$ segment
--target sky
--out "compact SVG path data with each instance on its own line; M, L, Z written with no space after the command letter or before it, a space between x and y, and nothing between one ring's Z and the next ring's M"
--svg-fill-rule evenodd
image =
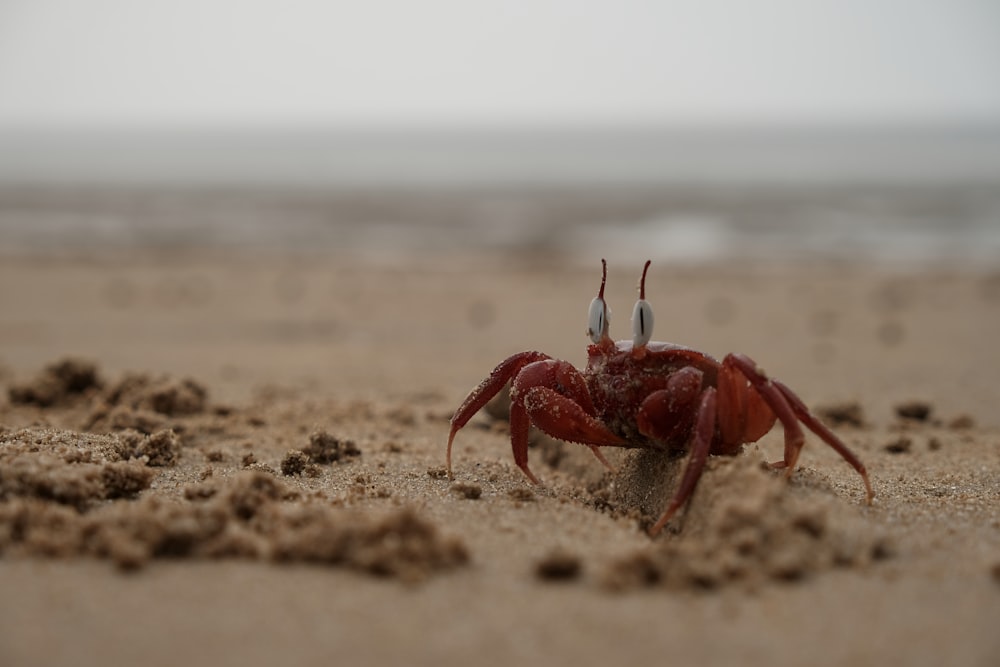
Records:
M995 124L1000 123L1000 3L995 0L878 0L721 2L717 0L524 0L317 1L201 0L0 0L0 131L21 128L358 127L563 126Z

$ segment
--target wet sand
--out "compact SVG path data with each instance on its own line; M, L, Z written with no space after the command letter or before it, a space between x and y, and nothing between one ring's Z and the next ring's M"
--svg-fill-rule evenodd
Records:
M1000 656L1000 414L996 410L1000 356L992 352L1000 327L1000 274L985 268L819 264L652 266L646 293L657 315L655 338L690 345L716 356L743 351L793 388L866 463L878 495L868 508L858 474L812 435L789 482L761 464L781 457L780 426L735 458L712 459L691 503L654 542L641 529L663 509L684 460L650 452L606 450L617 471L608 474L586 449L536 436L528 457L545 486L532 487L512 462L506 424L483 413L456 439L454 481L443 470L449 416L468 391L508 354L532 348L583 365L587 308L598 286L599 266L540 256L401 259L381 262L320 255L116 252L86 257L5 257L0 270L0 658L2 664L267 664L285 660L438 664L724 662L746 664L994 664ZM611 266L608 287L613 336L626 337L641 257L631 266Z

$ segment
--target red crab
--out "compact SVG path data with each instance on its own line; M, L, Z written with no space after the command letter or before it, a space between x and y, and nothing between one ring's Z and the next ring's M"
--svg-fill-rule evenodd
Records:
M702 352L670 343L650 342L654 313L645 298L645 281L650 262L645 263L632 319L633 339L614 342L609 336L608 308L603 298L606 280L605 260L599 293L589 307L588 365L582 372L569 363L535 351L517 353L504 360L472 391L452 417L447 452L447 471L451 477L451 450L456 433L510 381L510 432L515 463L533 483L540 483L527 465L528 433L531 424L556 439L585 444L606 467L611 468L598 447L607 446L691 452L677 491L649 533L655 536L692 495L709 455L737 455L744 444L757 441L780 420L785 433L784 458L770 465L785 469L786 478L793 472L805 439L800 421L841 455L862 476L869 504L874 495L864 464L835 434L823 425L785 384L767 376L755 362L743 354L730 353L720 362Z

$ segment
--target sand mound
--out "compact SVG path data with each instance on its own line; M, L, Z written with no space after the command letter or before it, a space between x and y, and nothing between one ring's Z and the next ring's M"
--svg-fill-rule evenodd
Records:
M201 414L208 408L208 392L202 385L191 379L175 379L167 376L155 377L141 373L128 373L102 393L98 398L88 418L83 425L84 430L99 431L133 430L148 434L162 429L169 424L167 419Z
M152 496L133 502L113 503L89 512L80 512L59 504L31 498L0 503L0 554L27 556L70 557L86 556L110 559L125 570L141 567L154 558L240 558L330 564L409 581L421 580L434 572L462 565L469 559L465 547L455 539L442 537L435 528L407 509L377 518L317 503L289 503L300 496L267 473L243 472L224 482L190 488L187 501L177 502Z
M92 362L71 358L67 358L49 364L34 378L26 382L15 384L9 387L8 394L11 402L15 404L32 404L44 407L69 404L92 389L99 389L103 384L96 367Z
M890 554L889 543L863 519L863 509L854 500L836 496L830 490L804 485L796 478L789 484L781 474L771 471L757 453L749 452L733 458L711 457L695 494L684 513L669 524L667 532L645 548L610 565L604 580L611 587L661 586L671 588L713 588L735 583L753 585L769 580L794 581L837 567L861 567ZM613 506L640 508L646 525L655 518L672 491L674 479L686 459L668 459L653 452L640 452L630 458L614 486L623 490L612 492Z
M329 564L412 582L468 562L468 553L460 541L440 535L436 528L407 509L371 513L345 509L319 495L306 495L260 469L204 474L202 482L184 487L180 497L140 493L150 487L157 474L155 467L174 467L182 455L179 437L169 429L146 434L130 429L103 435L48 428L26 428L0 432L0 556L92 557L109 559L125 570L138 568L155 558L232 558ZM204 395L191 382L153 381L130 375L101 398L105 403L129 411L145 406L158 414L171 415L203 410ZM336 438L325 432L313 432L306 453L297 451L302 473L315 461L327 463L361 455L355 442Z
M150 485L155 473L146 467L150 462L149 452L159 461L164 461L175 446L175 437L172 432L163 432L153 438L136 434L102 436L51 429L25 429L0 434L0 501L15 498L34 498L84 509L103 500L132 497Z

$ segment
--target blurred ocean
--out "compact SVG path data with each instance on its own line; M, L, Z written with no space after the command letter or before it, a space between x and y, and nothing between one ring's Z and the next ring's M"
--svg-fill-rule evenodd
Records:
M892 262L970 262L1000 265L1000 128L947 130L727 131L363 132L350 134L266 132L89 132L49 134L29 131L0 135L0 254L87 251L139 246L317 250L387 258L418 254L434 256L466 250L505 253L554 253L572 257L649 258L696 262L734 258Z

